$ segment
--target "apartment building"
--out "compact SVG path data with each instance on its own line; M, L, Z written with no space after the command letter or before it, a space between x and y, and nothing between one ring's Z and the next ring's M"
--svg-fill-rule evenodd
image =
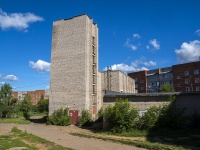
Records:
M148 70L130 73L127 75L134 79L135 79L135 87L139 94L140 93L154 93L159 92L161 87L165 84L169 84L172 89L173 87L176 92L199 92L200 90L200 61L196 62L192 62L183 64L174 65L171 67L164 68L160 68L153 70Z
M49 90L37 90L35 91L14 91L12 92L12 96L16 98L20 101L23 101L26 94L30 95L31 96L31 100L33 105L37 105L37 104L39 101L42 95L43 95L45 99L48 99L49 97Z
M172 66L173 72L174 87L175 91L180 92L184 91L185 92L199 92L200 90L200 61L196 62L189 63L176 65Z

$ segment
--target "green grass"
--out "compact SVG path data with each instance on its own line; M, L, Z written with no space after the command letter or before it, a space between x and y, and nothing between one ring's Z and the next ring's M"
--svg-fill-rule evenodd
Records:
M39 150L39 148L34 145L39 144L41 145L39 146L43 145L42 146L49 149L50 150L71 150L70 148L66 148L55 144L55 143L50 142L46 140L31 134L25 133L27 132L22 132L20 129L19 131L16 127L11 130L11 134L9 135L1 135L0 138L0 149L2 150L6 150L10 148L17 147L25 147L29 149L30 150Z
M186 150L186 149L180 146L176 146L165 144L163 144L156 142L142 141L125 140L121 139L116 139L108 137L102 137L90 135L82 133L69 133L72 135L82 137L89 138L93 138L100 139L106 141L110 141L123 144L134 146L138 147L145 148L152 150Z
M0 123L10 123L23 124L30 124L30 121L28 120L23 119L25 118L2 118L4 119L0 119Z
M109 135L121 136L126 137L143 137L148 135L148 131L146 130L142 130L132 129L132 130L128 132L118 133L114 133L110 131L104 132L96 132L99 133Z

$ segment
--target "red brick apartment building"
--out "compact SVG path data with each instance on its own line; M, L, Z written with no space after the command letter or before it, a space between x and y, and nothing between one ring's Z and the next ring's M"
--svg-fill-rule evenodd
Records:
M49 97L49 91L47 90L37 90L35 91L16 91L12 92L13 97L18 98L19 101L22 101L23 100L25 95L27 94L31 96L31 98L33 105L36 105L39 101L42 95L43 95L45 99Z
M139 94L140 93L152 93L159 92L160 88L165 84L169 84L176 92L200 92L200 61L196 62L194 62L182 64L174 65L171 67L163 68L159 68L154 70L142 71L130 73L127 75L131 77L131 78L135 79L135 87Z

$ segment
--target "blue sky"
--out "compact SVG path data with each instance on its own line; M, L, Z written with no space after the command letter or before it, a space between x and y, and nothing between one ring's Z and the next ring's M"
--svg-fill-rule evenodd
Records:
M0 65L0 84L8 83L12 86L14 91L22 91L42 89L48 89L50 76L50 67L52 28L53 21L60 19L70 18L82 14L86 14L92 18L94 22L98 24L99 30L99 70L104 70L106 66L112 66L112 68L126 72L131 72L146 69L153 69L165 67L180 63L184 63L199 60L200 52L200 0L112 0L108 1L104 0L0 0L0 50L1 54Z

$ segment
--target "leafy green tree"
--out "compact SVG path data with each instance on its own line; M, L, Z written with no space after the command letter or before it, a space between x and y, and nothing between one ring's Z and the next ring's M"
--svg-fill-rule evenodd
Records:
M42 95L39 102L38 102L37 106L37 110L42 113L43 112L48 112L49 100L50 99L44 99L44 96Z
M26 119L30 119L30 113L32 109L32 107L31 96L27 94L26 94L23 101L22 101L21 105L21 109L23 113L24 118Z
M138 116L138 112L135 108L131 107L130 103L127 98L124 100L120 98L121 99L117 99L115 105L113 106L108 106L105 110L105 118L108 123L110 128L113 132L120 133L131 130L135 125L135 120Z
M174 89L169 86L171 85L167 84L165 84L160 88L160 92L174 92Z
M3 84L5 85L1 86L0 95L0 117L4 118L8 117L7 118L11 117L15 115L17 111L20 111L16 108L18 108L18 103L17 105L18 100L14 98L12 98L12 87L8 84Z

